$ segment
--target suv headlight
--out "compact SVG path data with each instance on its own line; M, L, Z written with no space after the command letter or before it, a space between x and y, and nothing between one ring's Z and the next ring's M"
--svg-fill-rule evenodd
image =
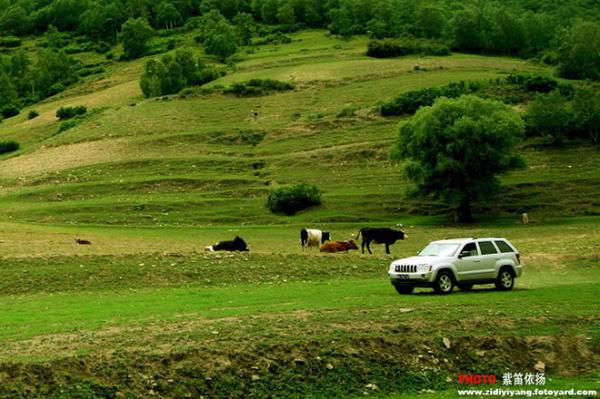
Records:
M417 265L417 272L422 273L428 272L431 271L432 267L430 264L421 264Z

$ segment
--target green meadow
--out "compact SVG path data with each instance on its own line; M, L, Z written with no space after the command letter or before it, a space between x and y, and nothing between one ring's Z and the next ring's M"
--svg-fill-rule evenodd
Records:
M503 191L493 204L478 204L476 225L454 225L450 208L436 200L413 198L401 164L390 163L388 153L402 118L382 118L377 111L378 104L409 90L462 81L484 81L516 72L553 73L549 68L517 58L455 54L448 56L412 56L381 60L365 57L365 37L341 40L318 30L295 33L290 44L256 46L241 55L225 76L206 85L214 90L191 89L177 95L144 99L138 84L145 59L128 62L109 61L103 74L86 77L80 83L0 123L0 139L21 142L21 150L0 157L0 397L20 398L249 397L313 397L456 398L458 373L530 372L543 361L549 388L599 388L600 221L600 150L586 143L570 143L559 149L529 138L517 148L528 164L525 169L502 176ZM440 297L423 288L408 296L399 296L387 280L387 268L393 259L413 255L433 239L470 236L505 236L520 249L525 270L512 292L497 292L490 286ZM401 223L410 238L393 245L391 257L375 244L373 256L353 252L333 255L300 248L299 229L310 226L332 232L333 240L351 239L365 225L393 227ZM271 214L264 205L271 189L297 182L316 184L323 192L323 204L290 217ZM225 94L218 88L255 78L293 82L295 90L246 99ZM60 133L57 108L84 104L90 114L76 127ZM210 253L204 247L238 235L246 239L251 252L239 254ZM96 53L75 54L85 65L100 62ZM262 140L252 144L243 139L245 133L261 133ZM182 44L194 48L192 36L181 35ZM531 224L521 225L520 213L528 211ZM92 246L77 246L74 238L90 239ZM33 120L26 118L32 108L41 114Z

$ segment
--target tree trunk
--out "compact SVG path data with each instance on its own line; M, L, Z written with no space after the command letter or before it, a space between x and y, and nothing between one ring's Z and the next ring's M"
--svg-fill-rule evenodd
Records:
M469 223L473 222L473 219L471 207L471 202L469 197L464 197L460 202L456 212L457 212L457 222L462 223Z

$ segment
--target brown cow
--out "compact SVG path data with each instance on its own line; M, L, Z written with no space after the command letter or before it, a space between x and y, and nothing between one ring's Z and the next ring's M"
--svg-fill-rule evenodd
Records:
M322 252L337 253L335 252L344 252L348 251L352 249L359 249L353 240L348 241L339 241L329 242L321 245L320 250Z
M87 240L77 238L76 240L75 238L75 242L79 245L91 245L91 242Z

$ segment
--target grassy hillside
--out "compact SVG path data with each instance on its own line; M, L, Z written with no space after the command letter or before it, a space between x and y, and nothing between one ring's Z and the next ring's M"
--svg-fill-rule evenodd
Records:
M545 362L549 388L598 388L600 327L597 311L600 256L600 153L596 147L572 142L560 149L529 140L518 148L529 166L503 177L504 191L493 205L479 208L479 225L453 226L449 208L442 204L405 195L410 187L399 166L388 162L388 152L401 118L381 118L376 105L408 90L466 80L486 80L517 71L552 72L521 59L457 54L445 57L408 57L380 60L365 57L366 38L340 40L317 30L293 34L293 43L252 47L221 79L173 96L144 100L138 84L145 59L128 62L106 61L105 71L0 123L0 139L21 142L20 151L0 157L0 344L0 398L269 397L456 397L458 373L530 372L538 361ZM424 289L411 296L397 296L385 273L391 259L413 255L433 238L504 235L520 249L526 269L513 292L498 292L486 287L441 298ZM389 257L376 245L373 257L355 252L330 256L300 249L297 230L311 224L330 230L335 240L349 238L367 224L387 226L403 223L410 239L395 244ZM264 206L272 188L296 182L314 183L324 191L323 205L289 217L272 215ZM246 99L223 93L221 88L253 78L269 78L294 83L295 90ZM82 123L60 134L55 112L60 106L86 105L89 113ZM203 251L205 245L241 234L252 248L248 254L216 254ZM95 53L76 54L85 63L105 62ZM190 33L176 38L199 54ZM519 225L519 214L528 210L533 224ZM93 241L91 246L74 245L76 236ZM254 145L246 137L255 133L264 139ZM41 116L27 121L29 110L36 109ZM444 347L443 337L451 339L451 348ZM36 40L25 43L33 50Z
M365 57L365 39L338 40L316 30L295 34L292 44L260 46L250 54L245 54L228 75L208 85L213 88L255 78L270 78L295 83L295 91L250 98L189 90L183 95L143 100L138 83L144 60L110 64L100 77L94 77L60 95L34 107L41 117L27 121L27 110L0 125L0 138L19 140L24 149L17 154L3 157L0 163L1 200L7 216L13 220L49 223L147 225L194 225L212 223L281 223L290 219L272 216L263 206L271 187L296 182L316 183L325 193L324 206L295 216L294 221L343 222L396 219L408 214L438 214L448 211L443 205L403 197L407 186L399 165L389 164L387 156L399 119L381 119L374 110L377 104L408 90L466 80L484 80L516 71L548 71L519 59L454 54L447 57L409 57L381 60ZM522 151L528 161L529 169L505 177L508 188L493 211L508 214L531 211L546 215L597 214L598 152L594 148L578 147L558 151L524 146ZM66 105L86 105L91 115L76 127L59 134L55 110ZM264 139L254 146L239 138L245 132L264 134ZM84 62L98 61L86 53L79 55ZM562 182L579 182L565 191Z

